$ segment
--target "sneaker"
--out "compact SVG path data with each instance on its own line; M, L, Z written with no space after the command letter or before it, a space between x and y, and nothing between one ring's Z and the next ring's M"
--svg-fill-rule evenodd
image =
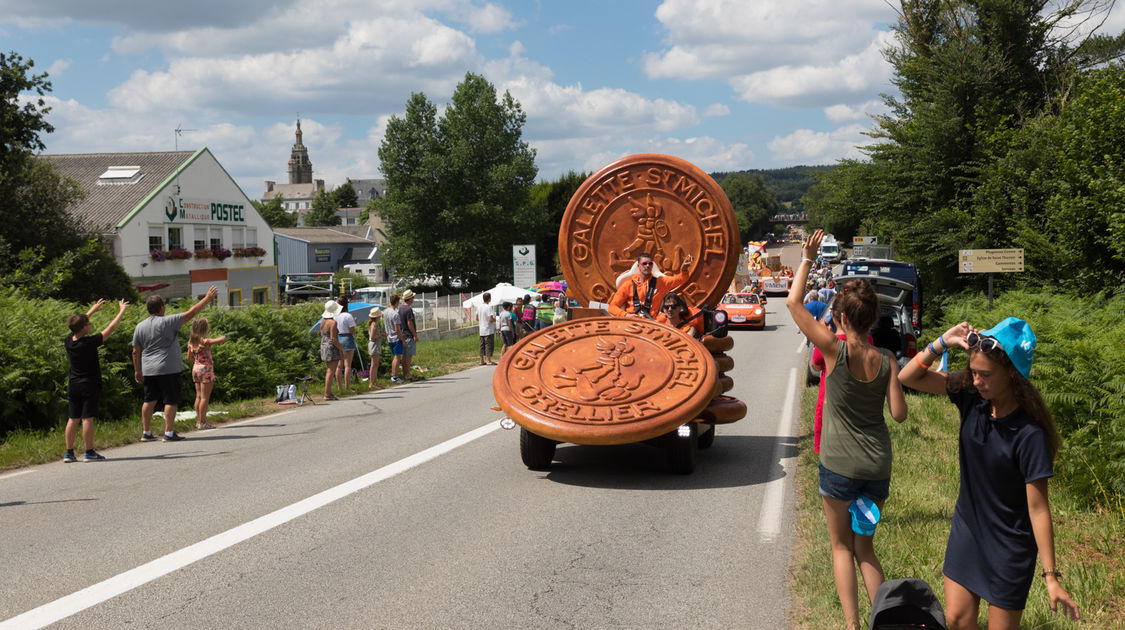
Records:
M164 442L181 441L187 439L175 432L170 435L165 434L162 439Z
M83 460L85 462L103 461L107 459L100 454L95 451L86 451Z
M70 463L77 462L77 459L73 452L68 451L64 454L63 461L65 463Z
M397 376L393 376L389 379L394 383L398 383L400 384L405 382L399 377Z
M144 442L148 442L155 441L158 439L154 434L150 433L142 433L140 441Z

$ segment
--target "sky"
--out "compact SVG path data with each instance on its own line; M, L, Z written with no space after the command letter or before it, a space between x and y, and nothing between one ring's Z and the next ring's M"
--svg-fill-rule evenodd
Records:
M572 171L593 171L620 157L647 151L679 156L710 172L834 163L841 158L863 158L857 147L870 143L871 116L887 112L880 95L896 93L882 51L892 44L897 2L885 0L295 0L195 0L189 3L146 0L0 0L0 50L30 58L52 83L46 153L137 152L208 148L252 200L262 197L265 179L284 183L298 117L316 177L332 188L350 179L380 177L378 150L388 118L401 114L411 93L421 92L441 110L467 71L479 74L520 102L527 116L523 138L535 149L540 181ZM1102 32L1119 33L1125 26L1125 9L1112 10Z

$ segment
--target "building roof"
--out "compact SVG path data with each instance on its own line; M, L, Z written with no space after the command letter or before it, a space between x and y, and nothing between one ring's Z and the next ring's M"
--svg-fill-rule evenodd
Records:
M355 190L362 206L366 204L362 203L377 198L385 197L387 188L386 179L358 179L346 178L346 181L350 183Z
M369 230L368 226L330 226L326 227L311 227L273 228L276 234L313 244L338 244L349 243L369 245L373 242L367 235Z
M50 162L58 174L75 180L86 194L86 198L70 207L71 212L75 214L83 224L98 232L106 232L121 224L156 191L187 166L206 149L195 151L128 153L103 153L56 155L41 155L40 158ZM99 184L100 177L113 166L130 166L140 168L126 183Z
M278 195L283 195L285 200L310 200L314 199L319 191L319 187L323 185L323 180L318 180L312 183L284 184L273 184L272 190L269 190L263 193L260 200L264 202L268 202Z

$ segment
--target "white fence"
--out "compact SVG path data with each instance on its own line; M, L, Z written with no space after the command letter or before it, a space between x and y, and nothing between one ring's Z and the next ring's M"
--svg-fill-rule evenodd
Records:
M462 302L474 296L470 293L440 296L435 292L422 292L416 294L412 305L415 313L416 327L419 331L435 330L439 332L444 332L476 325L476 315L473 309L462 309Z

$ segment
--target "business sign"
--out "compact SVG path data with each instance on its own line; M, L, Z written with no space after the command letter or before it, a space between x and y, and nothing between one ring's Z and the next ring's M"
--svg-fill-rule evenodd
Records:
M194 222L245 223L245 208L243 204L193 199L186 199L179 197L167 196L164 205L164 213L169 222L182 221Z
M314 261L318 263L331 262L331 249L327 248L318 248L314 250Z
M1024 249L984 249L960 250L958 269L960 273L1007 273L1024 271Z
M535 245L513 245L513 285L517 287L527 288L537 283L536 274L536 260Z
M877 236L853 236L853 245L878 245L878 240Z

